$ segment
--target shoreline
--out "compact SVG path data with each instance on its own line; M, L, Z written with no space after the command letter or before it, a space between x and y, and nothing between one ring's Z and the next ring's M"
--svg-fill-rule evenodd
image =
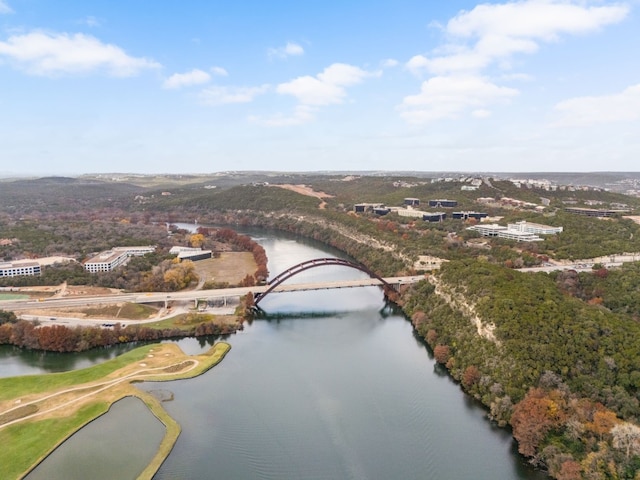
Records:
M134 396L143 401L149 410L165 427L165 433L157 453L138 478L151 479L171 452L181 432L181 427L163 408L160 400L134 386L137 381L169 381L196 377L206 372L221 362L232 347L224 342L217 342L205 353L191 356L183 353L176 344L155 344L141 347L123 355L132 359L121 367L117 358L104 363L118 366L110 371L108 366L103 374L87 381L80 380L91 376L92 371L102 372L105 368L100 365L56 376L52 385L39 388L38 379L55 374L14 377L0 380L0 386L9 388L13 392L0 398L0 438L7 447L0 455L8 460L1 461L3 478L23 478L71 436L92 421L108 412L112 404L123 398ZM39 427L60 418L53 429L46 429L47 435L37 436L38 441L29 445L25 454L22 439L15 440L17 430L29 430L40 431ZM73 409L71 414L62 418L56 413L60 408ZM32 455L35 461L21 457ZM89 388L90 393L80 393Z

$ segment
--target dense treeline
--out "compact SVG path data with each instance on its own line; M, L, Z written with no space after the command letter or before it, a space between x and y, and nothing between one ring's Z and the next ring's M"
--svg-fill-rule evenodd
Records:
M557 284L562 291L595 305L599 305L613 312L629 315L636 321L640 321L640 263L626 263L619 268L609 270L595 264L593 273L578 273L574 271L558 272L554 274Z
M155 341L164 339L194 336L229 334L234 332L241 328L241 324L220 323L214 320L201 322L190 328L179 328L157 329L146 327L142 325L132 325L125 327L118 322L112 328L90 327L79 327L72 328L62 325L38 325L33 322L21 320L0 323L0 345L7 344L29 349L59 352L78 352L99 347L105 347L121 343L144 341Z
M542 221L554 226L563 226L564 230L561 234L546 237L544 242L541 246L546 253L558 259L585 259L626 252L640 252L640 226L631 220L623 218L602 219L575 215L559 212L555 216L545 217Z
M617 478L632 478L640 462L640 444L630 450L634 455L623 455L617 448L613 427L619 425L632 429L640 419L640 324L629 318L565 295L557 287L553 277L545 274L524 274L484 262L467 261L447 263L438 277L441 295L434 295L434 285L426 282L416 287L408 294L405 305L417 330L434 349L434 355L466 389L489 407L492 417L501 424L511 423L521 452L539 465L548 467L557 478L573 478L560 475L564 462L575 462L587 478L614 465ZM478 326L472 320L475 315L484 323L483 337L478 335ZM610 422L605 425L593 426L605 418Z
M42 219L37 221L23 220L8 222L0 222L0 238L15 239L12 244L0 246L0 258L7 260L60 255L74 258L79 261L96 252L110 249L116 246L149 245L168 246L168 240L165 225L142 224L133 224L128 220L112 220L92 219L89 212L77 213L75 220L63 221L54 218Z

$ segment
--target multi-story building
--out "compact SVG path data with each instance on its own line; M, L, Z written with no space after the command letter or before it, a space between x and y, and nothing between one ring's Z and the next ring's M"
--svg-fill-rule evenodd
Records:
M473 218L477 220L482 220L480 219L485 218L489 215L488 214L483 212L465 211L461 211L457 212L453 212L452 214L452 218L455 219L459 219L466 220L470 218Z
M563 231L563 227L554 227L523 221L510 224L506 227L497 224L485 225L476 225L468 228L468 230L477 231L480 235L490 237L495 237L527 242L543 241L538 235L549 235L558 234Z
M84 264L85 270L93 273L110 271L127 262L128 259L132 256L141 256L155 251L156 246L131 246L127 247L114 247L113 249L106 251L100 253L88 260Z
M527 233L539 234L544 235L549 235L561 233L563 231L563 227L553 227L545 225L534 223L530 223L526 221L521 221L514 224L508 224L507 229L514 231L519 231Z
M429 222L440 222L446 219L447 214L444 212L434 212L432 213L425 213L423 216L423 220Z
M31 260L26 261L4 262L0 263L0 278L20 276L32 276L41 274L41 267L39 263Z
M468 227L467 230L477 231L482 236L502 238L525 242L529 242L542 241L543 239L532 233L524 232L516 230L509 230L507 227L495 224L485 225L478 225Z
M628 209L594 209L574 207L565 207L565 211L569 213L586 216L597 217L611 217L617 215L625 214L631 211Z
M459 203L455 200L441 199L435 199L433 200L429 200L429 207L436 208L451 208L456 207Z

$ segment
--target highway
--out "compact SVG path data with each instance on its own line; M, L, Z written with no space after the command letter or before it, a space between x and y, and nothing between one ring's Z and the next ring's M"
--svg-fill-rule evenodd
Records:
M16 312L41 309L73 308L126 302L143 304L148 303L161 303L186 302L200 300L221 300L241 297L250 292L259 293L266 291L269 287L268 285L260 286L173 292L121 293L105 295L81 296L54 298L30 299L0 301L0 309ZM322 282L281 284L271 293L341 288L349 288L381 285L380 280L373 278L364 279ZM410 284L425 278L424 276L386 277L387 284Z

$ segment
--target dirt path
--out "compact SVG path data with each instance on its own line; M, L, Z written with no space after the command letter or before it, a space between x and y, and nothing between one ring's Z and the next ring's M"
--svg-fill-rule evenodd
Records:
M325 209L327 204L324 200L326 198L333 198L333 195L330 195L323 192L318 192L307 186L302 184L295 185L289 184L283 184L279 185L272 185L275 187L281 188L293 191L300 194L313 197L318 199L321 201L318 207L320 209Z
M51 418L58 410L65 409L65 414L69 415L69 407L76 409L87 400L98 395L107 390L135 380L144 380L148 378L169 377L181 376L199 366L201 362L195 357L184 354L177 346L170 344L163 344L151 350L144 361L137 361L111 373L106 377L113 377L76 385L57 391L23 395L23 398L15 398L6 400L0 403L5 408L0 408L0 415L5 415L29 405L37 406L37 410L15 419L0 424L0 429L24 421L31 420L37 417Z

